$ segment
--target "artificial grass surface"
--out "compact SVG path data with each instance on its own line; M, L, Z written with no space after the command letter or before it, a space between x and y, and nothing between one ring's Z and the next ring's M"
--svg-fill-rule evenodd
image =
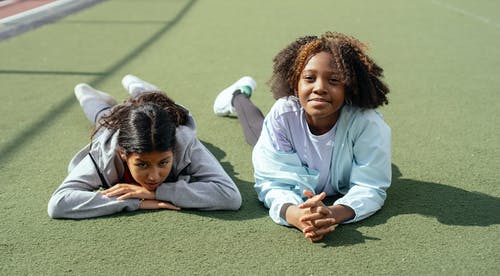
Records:
M0 42L0 93L2 100L0 127L0 207L2 211L0 239L0 274L167 274L463 274L496 275L500 270L500 123L500 78L500 4L493 1L438 0L422 1L288 1L270 0L248 1L201 0L165 1L156 0L133 1L106 1L57 22ZM390 105L380 109L392 130L394 179L384 208L369 219L352 225L343 225L320 243L308 243L300 232L273 224L253 190L251 148L245 142L237 119L219 118L213 115L211 106L217 92L245 74L253 76L259 84L253 99L266 113L274 102L265 83L270 75L273 56L294 38L308 34L319 34L328 30L346 32L371 45L371 54L385 70L386 80L391 88ZM189 108L197 120L199 137L219 159L241 190L244 200L239 212L162 211L125 213L113 216L79 221L50 219L45 212L51 194L65 177L67 162L88 140L90 128L73 94L74 84L86 82L121 99L127 97L119 82L125 73L133 73L164 88L175 100Z

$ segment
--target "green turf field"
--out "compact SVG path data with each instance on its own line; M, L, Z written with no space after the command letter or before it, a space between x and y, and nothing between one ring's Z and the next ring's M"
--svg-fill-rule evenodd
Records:
M0 42L0 180L0 275L144 275L149 274L280 275L499 275L500 269L500 3L496 1L436 0L409 1L257 0L236 1L218 0L115 0L103 2L51 24ZM393 133L393 180L384 209L363 222L338 227L336 231L319 243L310 243L296 230L275 225L254 193L250 146L246 145L238 120L215 117L211 107L217 92L243 75L252 75L259 84L253 99L266 113L274 102L265 83L270 76L273 56L296 37L309 34L318 35L327 30L345 32L371 45L371 54L385 70L386 81L391 88L390 105L381 110ZM126 73L133 73L164 88L171 97L190 109L197 120L199 137L218 158L239 186L245 201L239 212L162 211L125 213L115 216L84 220L52 220L47 216L46 208L49 197L66 175L66 166L75 152L88 142L90 127L73 94L75 83L86 82L122 100L127 96L119 82Z

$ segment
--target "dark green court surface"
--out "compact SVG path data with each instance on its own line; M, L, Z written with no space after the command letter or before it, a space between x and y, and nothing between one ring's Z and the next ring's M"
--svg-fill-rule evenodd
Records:
M493 1L438 0L406 1L258 0L254 1L198 0L116 0L102 2L52 23L0 42L0 211L0 275L170 275L174 274L243 275L499 275L500 264L500 3ZM391 86L390 104L380 110L392 128L393 180L385 207L371 218L359 223L341 226L320 243L309 243L299 231L274 224L254 193L250 146L246 145L238 120L215 117L211 107L217 92L245 74L253 76L259 84L253 99L266 113L274 102L266 84L271 72L273 56L294 38L309 34L319 34L329 30L351 34L371 45L371 56L385 69L386 82ZM76 151L89 141L90 127L73 95L73 87L80 82L86 82L122 100L127 96L119 81L126 73L132 73L164 88L170 96L191 110L197 121L199 137L217 157L241 190L244 200L239 212L160 211L127 213L82 221L49 219L46 209L49 197L66 175L66 166Z

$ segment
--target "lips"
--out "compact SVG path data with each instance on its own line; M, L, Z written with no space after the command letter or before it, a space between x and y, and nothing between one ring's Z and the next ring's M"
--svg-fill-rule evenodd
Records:
M323 102L330 103L332 102L328 100L323 98L311 98L313 99L308 99L308 102Z
M161 183L145 183L149 186L153 186L151 187L157 186Z
M153 190L157 188L161 183L145 183L146 188L149 190Z

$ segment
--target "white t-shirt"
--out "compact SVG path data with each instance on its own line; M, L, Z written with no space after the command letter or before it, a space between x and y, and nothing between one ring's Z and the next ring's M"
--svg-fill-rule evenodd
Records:
M276 118L272 122L270 134L273 138L275 150L286 152L295 151L302 162L304 166L319 172L319 180L315 192L318 193L325 192L329 195L334 195L333 187L329 184L331 180L331 165L334 146L334 139L336 131L336 124L327 132L321 135L315 135L311 133L306 120L305 112L298 102L288 101L280 101L284 106L274 106L269 113ZM286 120L287 116L293 116L294 118Z

